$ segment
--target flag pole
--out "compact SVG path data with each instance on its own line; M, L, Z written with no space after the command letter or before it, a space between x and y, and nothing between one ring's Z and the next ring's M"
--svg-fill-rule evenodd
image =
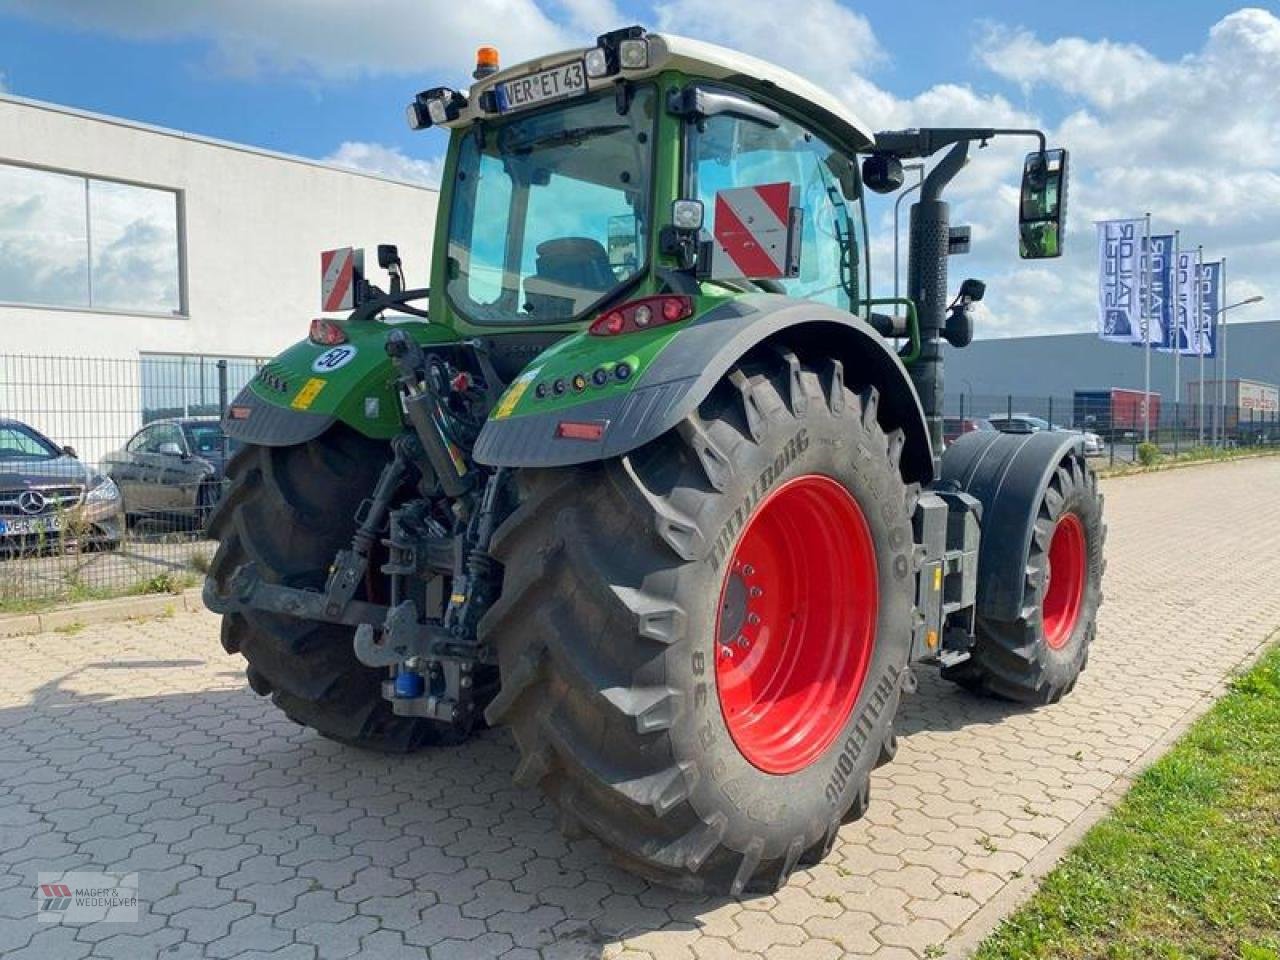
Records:
M1171 341L1173 350L1174 379L1175 430L1180 438L1181 432L1180 387L1180 368L1182 321L1180 314L1181 291L1182 287L1180 277L1180 230L1175 230L1173 253L1173 281L1171 294L1173 298Z
M1150 363L1151 341L1151 325L1150 304L1152 289L1151 215L1148 211L1145 215L1145 260L1146 270L1144 278L1145 282L1141 307L1144 332L1144 411L1143 438L1145 443L1150 441L1151 396L1150 391L1151 367Z
M1199 385L1197 397L1198 446L1204 446L1204 434L1205 390L1204 375L1205 365L1203 299L1201 285L1203 281L1203 246L1198 244L1196 271L1194 284L1196 307L1196 346L1199 357Z
M1227 295L1227 259L1224 255L1221 259L1220 276L1220 299L1218 315L1218 337L1216 342L1218 346L1219 381L1218 396L1218 409L1215 414L1215 422L1220 424L1216 439L1219 445L1226 446L1226 412L1227 386L1226 382L1227 370L1226 344L1227 328L1227 317L1224 308L1229 302Z

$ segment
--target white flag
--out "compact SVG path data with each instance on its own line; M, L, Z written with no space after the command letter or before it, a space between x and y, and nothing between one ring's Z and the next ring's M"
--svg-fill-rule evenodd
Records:
M1196 251L1180 251L1177 256L1175 289L1176 293L1176 321L1174 327L1174 348L1184 355L1192 355L1196 353L1194 346L1198 341L1197 316L1198 279L1197 256Z
M1142 307L1146 273L1144 252L1146 219L1102 221L1097 224L1099 251L1099 337L1104 340L1124 343L1145 342L1147 331Z

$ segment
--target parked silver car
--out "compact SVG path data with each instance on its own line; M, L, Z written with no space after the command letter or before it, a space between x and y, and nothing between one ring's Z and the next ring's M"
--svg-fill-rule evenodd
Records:
M124 530L122 505L119 490L111 479L83 464L71 447L61 447L27 424L11 419L0 419L0 552L46 547L53 548L71 543L90 544L110 549L119 546Z
M1030 433L1046 431L1077 433L1084 437L1086 456L1102 456L1105 452L1105 445L1101 436L1096 433L1055 424L1039 417L1019 413L1014 415L1002 414L993 414L989 418L991 425L1001 432L1010 433Z

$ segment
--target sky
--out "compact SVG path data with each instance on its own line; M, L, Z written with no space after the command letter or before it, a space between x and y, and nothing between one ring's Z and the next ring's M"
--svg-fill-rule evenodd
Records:
M973 226L973 253L950 260L953 288L967 275L984 279L989 291L978 320L978 336L1084 331L1095 325L1097 256L1093 220L1151 214L1155 233L1180 229L1184 245L1203 245L1206 259L1228 258L1229 301L1262 294L1267 302L1233 313L1232 321L1280 318L1280 7L1199 0L1077 0L1071 3L1028 4L1023 0L923 0L873 4L854 0L432 0L93 0L0 0L0 91L430 183L438 181L444 138L438 131L412 132L404 125L404 106L417 90L440 84L465 86L478 44L499 46L505 65L557 49L588 44L602 31L633 23L716 42L774 61L831 90L877 130L926 125L1038 126L1072 154L1067 251L1061 260L1026 263L1016 257L1016 188L1026 141L998 141L979 153L951 186L952 222ZM869 204L874 292L892 293L892 198Z

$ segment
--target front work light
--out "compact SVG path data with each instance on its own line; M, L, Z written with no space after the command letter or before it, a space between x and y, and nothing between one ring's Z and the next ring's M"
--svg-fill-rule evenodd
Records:
M457 120L468 102L465 95L447 87L435 87L419 93L405 112L410 128L416 130Z
M623 69L646 69L649 64L649 56L648 43L646 39L641 38L637 39L624 39L619 44L619 59Z
M609 57L604 49L597 47L586 52L584 60L586 72L589 77L598 78L606 76L609 72Z
M672 224L678 229L684 231L696 231L702 228L704 220L704 207L701 201L684 199L674 201L672 207Z
M586 52L584 58L587 75L592 78L600 78L617 73L620 69L633 70L648 68L649 62L649 51L644 29L638 25L600 35L595 48Z

